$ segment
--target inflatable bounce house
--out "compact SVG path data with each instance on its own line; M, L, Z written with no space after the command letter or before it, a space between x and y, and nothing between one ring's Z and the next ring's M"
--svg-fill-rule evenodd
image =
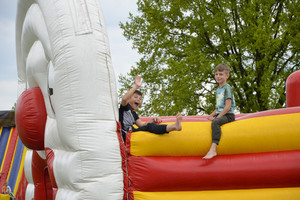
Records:
M0 111L0 174L0 181L1 191L3 185L5 181L8 181L10 187L12 192L21 196L25 194L27 184L24 171L24 161L27 149L26 148L20 139L17 133L15 126L15 111ZM0 200L10 200L10 195L8 194L0 194Z
M24 164L24 170L27 182L23 196L19 194L18 199L33 200L60 200L64 199L77 200L85 199L92 200L200 200L216 199L297 200L300 196L300 71L295 72L287 79L287 108L248 114L240 114L235 121L222 126L222 138L217 150L219 155L210 160L201 159L209 149L211 141L211 123L202 116L185 116L182 123L183 131L162 135L157 135L146 132L129 133L125 144L120 137L120 126L118 122L118 106L115 76L112 66L106 29L98 0L57 1L53 0L19 0L16 29L16 40L18 75L18 98L15 115L17 131L22 142L27 148ZM175 121L175 117L162 117L164 123Z

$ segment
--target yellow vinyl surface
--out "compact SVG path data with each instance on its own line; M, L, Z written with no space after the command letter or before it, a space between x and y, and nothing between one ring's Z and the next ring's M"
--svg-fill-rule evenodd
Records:
M0 200L10 200L10 195L8 194L0 194ZM1 187L1 189L2 189L2 188Z
M273 188L271 189L260 189L238 190L233 190L211 191L197 191L175 192L141 192L135 191L133 192L134 200L300 200L300 188Z
M277 115L253 118L235 121L222 126L222 134L220 143L217 149L218 155L253 153L279 151L296 150L300 150L300 112L291 114ZM158 135L147 132L134 132L131 137L131 144L130 153L135 156L202 156L206 154L211 144L211 122L182 122L182 132L174 131L168 134Z

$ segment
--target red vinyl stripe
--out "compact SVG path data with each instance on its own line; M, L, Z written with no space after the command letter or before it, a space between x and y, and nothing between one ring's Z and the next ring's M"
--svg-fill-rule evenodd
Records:
M121 130L121 123L119 122L117 122L117 132L118 138L120 145L120 150L122 158L122 162L123 178L124 187L123 189L124 193L123 198L124 200L128 199L128 181L127 166L126 151L126 147L123 140Z
M292 107L288 108L276 109L264 111L259 112L255 113L236 114L235 117L236 120L240 120L245 119L260 117L276 115L290 114L293 113L300 113L300 106L298 107ZM202 115L200 116L184 116L183 119L184 122L193 122L210 121L206 119L207 115ZM176 121L176 117L174 116L163 116L159 118L163 119L162 120L162 123L170 122L174 122ZM144 121L148 121L151 117L141 117L141 120Z
M23 170L22 175L18 189L18 190L15 196L16 196L17 199L22 199L23 196L24 198L26 194L26 190L28 183L28 182L25 176L25 172L23 168Z
M254 154L250 154L223 156L218 156L210 160L203 160L199 157L129 157L128 164L128 170L130 182L130 191L188 191L211 190L238 189L270 188L283 187L293 187L300 186L300 151L288 151L284 152L277 152Z
M0 180L1 187L5 181L10 179L7 177L11 166L12 159L14 154L16 143L18 138L18 134L16 130L16 128L10 128L12 129L10 135L11 133L11 137L9 143L6 145L8 145L8 149L7 150L5 159L3 165L2 172L5 172L5 175L1 177L3 178L1 179Z
M290 114L295 113L300 113L300 106L298 107L293 107L278 109L263 111L249 114L239 117L236 118L236 120L240 120L245 119L254 118L267 116L278 115Z

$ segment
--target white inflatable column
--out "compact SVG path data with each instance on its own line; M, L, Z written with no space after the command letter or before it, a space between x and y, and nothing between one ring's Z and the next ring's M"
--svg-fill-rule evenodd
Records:
M116 132L116 123L118 119L116 83L110 55L108 40L101 9L98 0L19 0L16 30L16 40L19 86L18 91L19 95L26 89L33 87L40 87L43 94L47 112L47 119L45 133L45 148L53 152L53 162L50 167L50 173L53 173L58 190L56 196L57 200L66 199L79 200L84 199L121 200L123 196L123 174L121 166L121 158L119 144Z

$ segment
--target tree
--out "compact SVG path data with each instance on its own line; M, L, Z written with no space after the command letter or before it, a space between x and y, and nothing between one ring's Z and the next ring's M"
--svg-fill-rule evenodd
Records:
M128 89L132 84L133 77L138 74L142 75L144 82L144 90L146 97L141 114L146 115L174 115L179 111L189 115L212 112L214 108L214 95L215 85L213 69L218 63L227 63L231 68L231 76L228 83L233 87L237 106L240 112L246 113L285 107L285 81L288 75L300 68L300 5L299 0L168 0L137 0L139 15L135 16L129 13L129 21L120 24L126 38L133 41L133 46L142 56L136 66L131 68L127 76L120 76L121 93Z
M16 108L16 102L15 102L11 109L11 110L15 110Z

